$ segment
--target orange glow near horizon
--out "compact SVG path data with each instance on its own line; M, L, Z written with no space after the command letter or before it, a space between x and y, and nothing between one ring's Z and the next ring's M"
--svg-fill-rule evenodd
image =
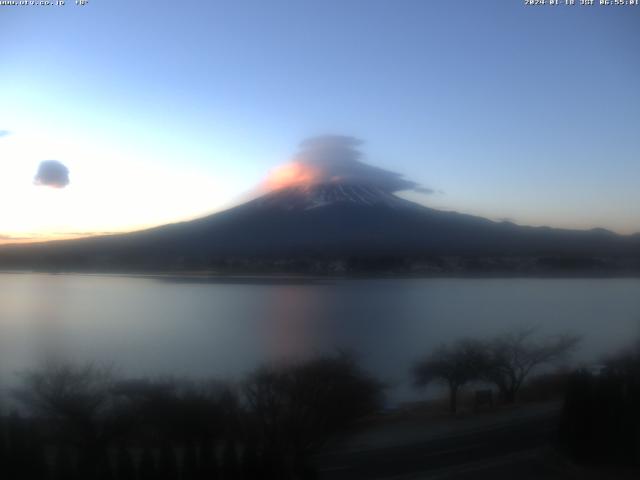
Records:
M13 237L7 236L0 239L0 246L7 245L16 245L46 242L60 240L67 240L71 239L80 238L85 235L43 235L45 234L31 237L24 236L22 237Z
M48 242L50 241L67 240L99 236L110 235L120 233L125 233L129 230L122 230L124 231L106 232L89 232L67 233L45 234L41 234L30 236L20 236L12 237L10 236L0 237L0 245L23 244Z

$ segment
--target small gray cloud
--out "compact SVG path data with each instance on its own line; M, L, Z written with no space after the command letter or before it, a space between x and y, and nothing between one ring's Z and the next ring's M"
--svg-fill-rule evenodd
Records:
M408 179L401 174L370 165L360 160L362 154L356 148L362 144L361 140L350 136L336 135L324 135L307 139L300 143L301 150L293 159L291 163L275 171L274 178L267 180L267 184L277 187L296 182L303 183L330 183L374 185L383 190L391 193L406 190L412 190L422 193L432 193L434 191Z
M45 160L40 163L37 173L34 179L34 184L41 186L48 186L54 188L65 188L69 183L69 169L63 164L56 160Z
M4 130L0 129L0 138L7 136L11 134L11 132L7 130Z

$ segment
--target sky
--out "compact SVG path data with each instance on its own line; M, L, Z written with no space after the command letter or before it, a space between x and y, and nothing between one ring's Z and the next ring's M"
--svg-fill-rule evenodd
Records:
M247 198L266 177L295 156L304 138L331 133L359 138L363 162L398 174L424 188L399 194L428 206L528 224L581 228L605 227L622 233L640 232L640 6L525 6L523 1L462 0L454 2L413 0L240 0L193 2L150 0L90 0L82 7L68 0L65 6L0 6L0 243L132 230L197 217L226 208Z

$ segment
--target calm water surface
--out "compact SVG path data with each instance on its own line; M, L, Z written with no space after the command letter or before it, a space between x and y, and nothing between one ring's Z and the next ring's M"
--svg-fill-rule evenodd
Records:
M609 350L628 344L640 334L640 279L411 279L339 280L321 283L253 282L208 282L117 276L27 274L0 274L0 383L6 386L16 377L15 373L53 357L109 362L130 376L169 374L238 379L261 363L308 356L339 348L356 350L364 367L389 383L395 401L415 397L408 371L413 362L438 344L463 336L485 337L518 325L536 325L545 335L572 331L585 336L575 360L594 361Z

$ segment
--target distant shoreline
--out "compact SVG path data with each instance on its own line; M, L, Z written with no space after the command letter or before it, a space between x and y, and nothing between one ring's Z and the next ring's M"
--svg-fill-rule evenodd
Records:
M405 273L333 273L309 275L283 272L277 273L224 273L213 271L196 271L186 272L164 271L159 272L139 271L76 271L72 270L64 271L40 270L8 270L0 269L0 275L60 275L139 278L190 283L260 284L328 284L343 280L408 280L431 279L529 279L640 279L640 272L533 272L529 273L521 272L438 272L409 274Z

